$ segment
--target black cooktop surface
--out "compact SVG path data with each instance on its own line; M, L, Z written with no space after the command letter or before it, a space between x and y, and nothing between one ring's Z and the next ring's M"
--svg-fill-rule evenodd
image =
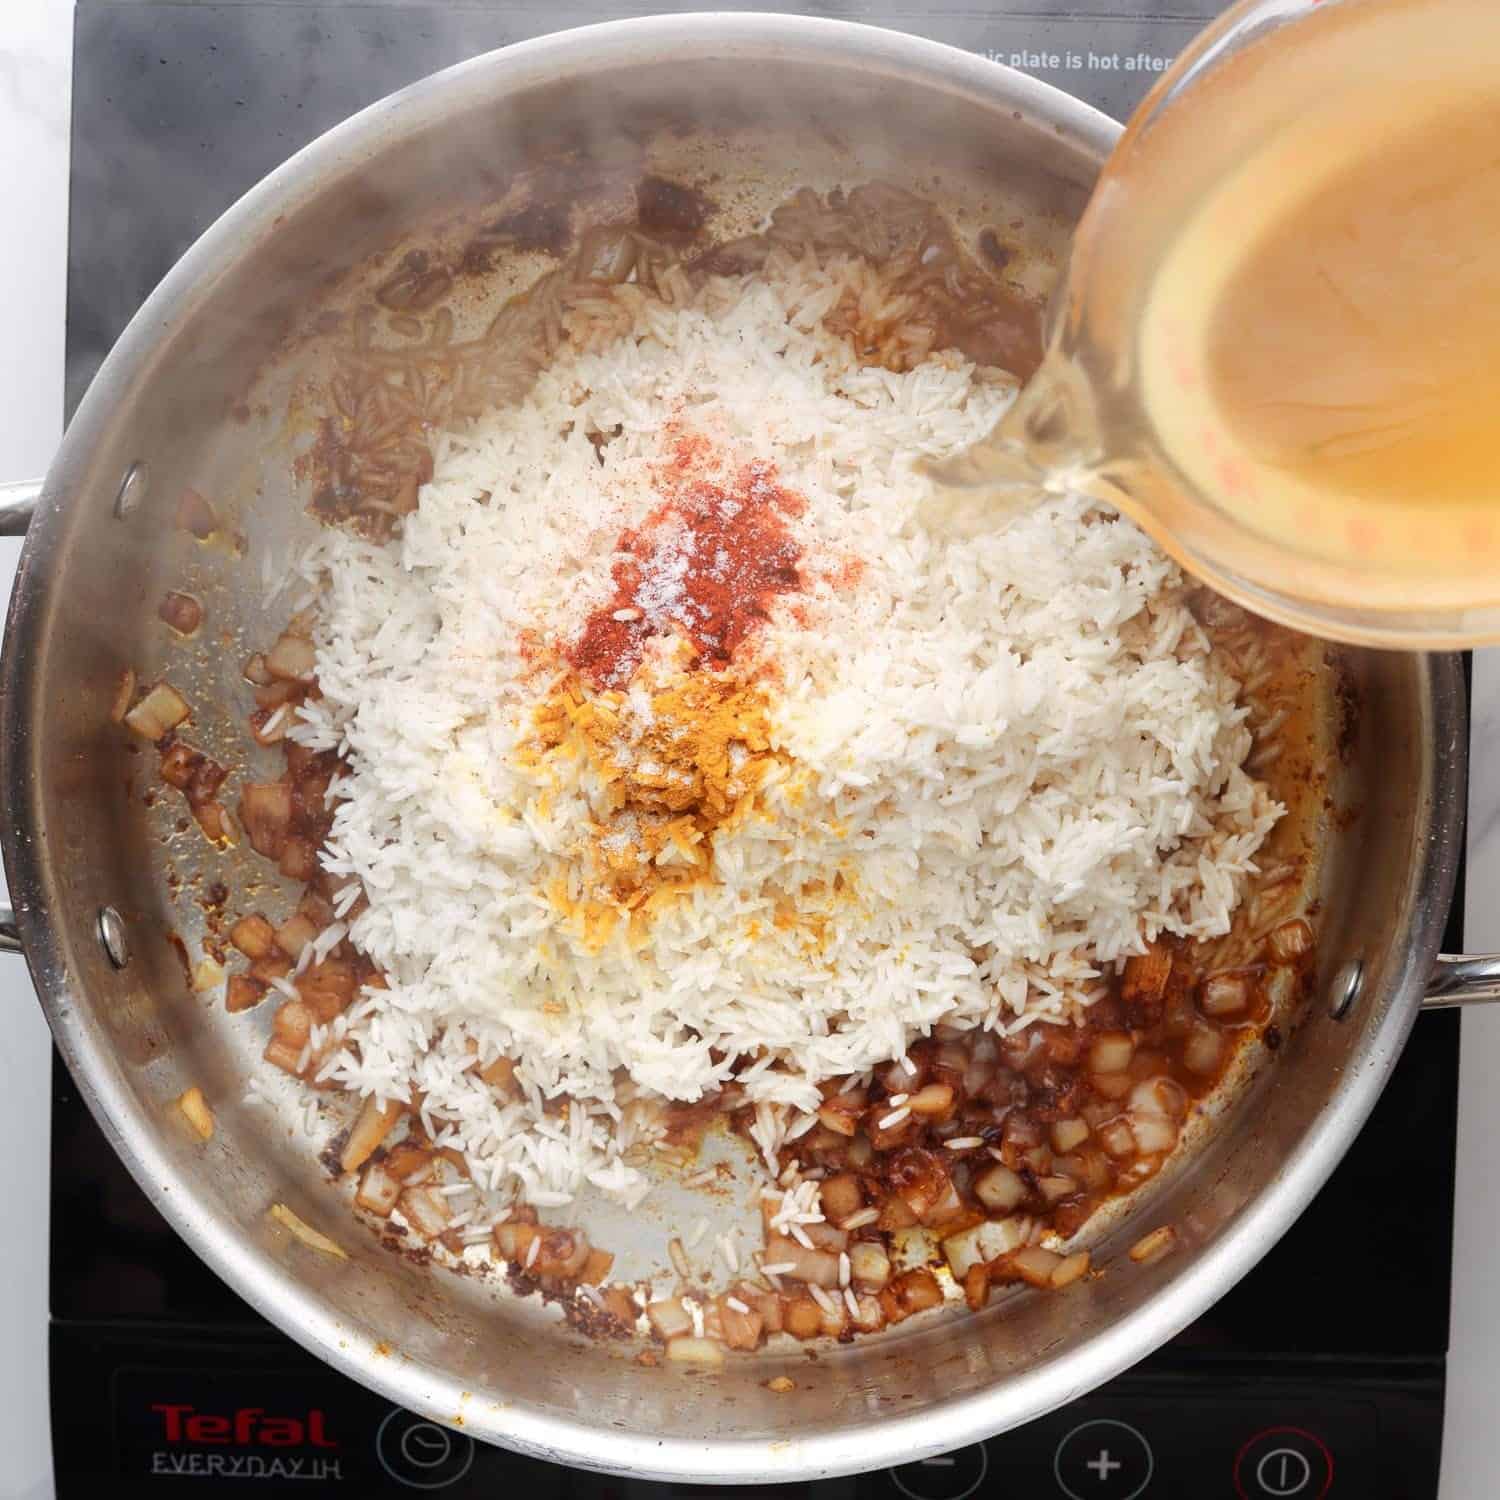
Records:
M1008 1499L1155 1500L1343 1495L1369 1500L1423 1500L1436 1495L1450 1273L1459 1026L1453 1013L1424 1017L1366 1132L1300 1223L1214 1310L1130 1374L1043 1421L943 1461L796 1489L847 1495L957 1500L974 1493ZM225 1494L230 1480L256 1480L255 1494L386 1496L424 1489L454 1496L489 1494L502 1482L541 1494L666 1494L686 1488L619 1481L527 1461L408 1416L310 1359L226 1288L176 1239L120 1166L58 1065L53 1109L52 1382L58 1496L93 1498L103 1480L117 1497ZM84 0L77 9L67 356L69 412L124 324L178 255L241 192L308 140L366 103L439 67L508 42L578 23L682 6L309 4L272 0L187 5L164 0ZM804 9L908 29L1019 64L1122 116L1203 21L1221 9L1216 0L944 2L923 8L868 1Z

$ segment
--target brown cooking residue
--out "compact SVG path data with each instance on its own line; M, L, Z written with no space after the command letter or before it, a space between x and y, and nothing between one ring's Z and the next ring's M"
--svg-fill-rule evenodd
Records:
M805 507L801 498L777 483L773 465L748 462L724 478L704 476L703 438L679 437L657 480L669 498L620 538L611 598L594 610L566 654L570 664L596 687L622 687L633 677L651 638L676 633L691 647L694 666L725 667L741 645L767 618L774 597L799 589L801 549L786 527Z
M523 758L544 771L559 757L578 757L603 787L570 871L555 878L546 892L553 903L580 924L585 941L596 947L607 942L623 919L638 929L663 902L711 874L713 837L719 829L747 816L771 780L784 780L789 758L771 747L767 692L762 684L740 682L724 674L678 670L648 693L594 692L576 676L567 676L534 711L535 737Z

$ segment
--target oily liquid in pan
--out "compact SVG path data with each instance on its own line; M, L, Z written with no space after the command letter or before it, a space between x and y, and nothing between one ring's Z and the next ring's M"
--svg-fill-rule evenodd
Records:
M997 433L997 455L1023 475L1034 467L1123 506L1196 573L1259 610L1328 635L1395 643L1499 636L1500 560L1500 254L1493 249L1500 230L1500 9L1489 0L1343 0L1270 31L1195 80L1170 75L1138 115L1107 167L1079 229L1065 286L1054 307L1048 357Z

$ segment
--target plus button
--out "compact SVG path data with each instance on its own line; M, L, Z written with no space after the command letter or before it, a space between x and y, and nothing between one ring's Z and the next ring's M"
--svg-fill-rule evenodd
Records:
M1156 1464L1148 1441L1140 1431L1119 1419L1099 1418L1080 1423L1071 1429L1058 1445L1054 1455L1054 1473L1060 1493L1068 1500L1145 1500Z
M1112 1458L1107 1447L1101 1449L1097 1456L1086 1463L1085 1467L1093 1471L1101 1482L1107 1482L1114 1472L1124 1467L1121 1461Z

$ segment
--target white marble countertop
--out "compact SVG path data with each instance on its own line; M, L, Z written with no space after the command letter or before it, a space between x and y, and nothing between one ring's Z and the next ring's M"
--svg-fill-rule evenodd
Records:
M0 239L0 307L6 320L10 355L0 368L0 480L43 473L61 431L72 0L0 0L0 200L11 206L13 229ZM21 1182L8 1184L8 1233L0 1239L0 1500L44 1500L53 1495L47 1394L46 1279L48 1064L47 1034L20 960L0 960L0 1123L0 1137L29 1142ZM1500 1429L1494 1392L1500 1387L1500 1281L1489 1273L1500 1230L1500 1091L1500 1013L1499 1009L1464 1015L1454 1305L1441 1500L1466 1500L1495 1491L1500 1465ZM1500 948L1500 753L1486 759L1483 746L1500 746L1500 653L1484 653L1476 660L1467 922L1469 950ZM0 583L8 591L20 545L0 539Z

